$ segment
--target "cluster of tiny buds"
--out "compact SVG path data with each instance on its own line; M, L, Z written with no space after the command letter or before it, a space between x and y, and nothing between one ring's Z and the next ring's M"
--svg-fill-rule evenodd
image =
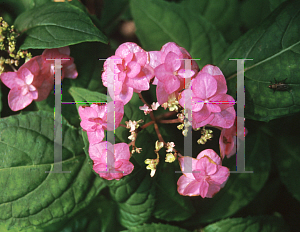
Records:
M140 110L143 110L145 115L149 114L151 111L156 110L157 110L160 105L157 101L156 104L154 101L151 105L151 108L149 108L145 103L144 105L139 107Z
M176 97L175 93L173 93L169 95L168 98L168 102L163 103L162 105L166 111L167 108L169 108L169 111L178 111L179 109L179 103Z
M182 130L182 134L186 137L187 135L188 129L191 125L191 124L188 120L184 120L184 123L181 124L176 127L180 130Z
M206 128L204 126L201 131L202 136L201 136L199 140L197 140L197 143L200 144L204 144L213 137L213 131L208 129L204 129ZM198 130L201 128L196 129Z
M0 70L0 74L5 71L5 64L10 65L12 69L16 69L12 66L13 64L16 68L19 64L19 60L24 57L26 62L32 58L31 54L29 52L20 50L16 51L16 37L18 36L14 29L13 25L9 27L9 25L4 21L2 17L0 17Z
M143 120L142 119L137 121L132 121L130 120L125 122L126 124L126 128L129 129L130 129L131 134L128 138L129 140L134 141L136 140L137 132L136 134L136 129L139 128L140 125L138 124L143 123ZM137 151L138 153L140 152L138 151Z
M167 148L166 152L169 152L166 155L165 162L167 162L171 163L175 161L176 159L176 155L171 152L174 152L174 148L172 147L176 147L175 146L174 142L168 142L166 146Z

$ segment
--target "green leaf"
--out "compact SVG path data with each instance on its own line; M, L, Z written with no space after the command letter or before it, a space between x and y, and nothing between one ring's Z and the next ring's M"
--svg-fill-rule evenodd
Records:
M153 215L157 218L162 220L171 221L181 221L186 219L192 216L196 212L191 202L190 197L182 196L178 193L177 188L177 179L178 181L177 174L175 177L175 171L176 171L174 163L166 163L162 158L161 160L160 169L157 173L157 200L155 205L155 209Z
M270 10L273 11L275 9L281 4L286 1L288 0L269 0L270 6Z
M34 8L23 13L16 19L15 24L16 29L22 33L27 34L24 42L20 48L23 49L27 49L31 48L35 49L56 48L85 42L98 41L96 42L108 43L107 39L104 34L95 27L88 15L77 7L67 3L62 3L50 2Z
M186 0L182 2L186 7L203 16L207 20L213 24L224 36L228 41L232 41L238 38L241 34L240 28L241 24L240 15L240 5L239 0L225 0L221 1L217 0L204 0L200 1L196 0Z
M257 217L237 218L232 218L223 220L212 224L207 226L204 228L204 232L244 232L249 231L272 232L284 232L289 231L282 218L278 216L255 216Z
M103 3L103 7L101 12L100 25L102 30L107 33L111 34L118 25L121 20L121 17L126 11L129 7L129 0L104 0Z
M229 94L236 97L236 79L237 63L228 59L240 58L253 59L245 62L245 92L246 96L245 113L246 118L255 120L266 121L299 112L300 108L300 78L298 78L300 70L299 64L300 54L300 32L299 28L300 22L300 14L298 10L300 7L300 2L293 0L285 3L279 8L258 27L250 31L233 44L228 50L224 56L220 64L218 65L227 78ZM291 90L288 91L278 91L274 92L268 88L271 80L274 84L274 77L277 81L281 81L287 78L286 82Z
M271 152L275 159L275 162L279 171L280 178L287 188L298 201L300 201L300 189L298 177L300 176L300 169L299 171L300 160L299 129L300 131L299 120L299 114L295 114L294 116L286 117L283 121L282 119L278 119L270 121L264 129L265 133L269 134L271 143Z
M123 226L127 228L139 225L148 221L150 218L154 209L155 201L155 178L150 178L150 170L146 170L146 166L143 161L147 158L156 158L153 147L155 142L151 137L147 130L143 130L139 132L136 141L136 147L142 148L141 153L134 153L130 160L134 164L134 168L133 172L129 175L124 177L118 181L113 180L108 182L111 194L113 198L118 204L120 209L118 215L120 222Z
M151 224L146 224L144 225L131 228L129 230L125 230L121 232L188 232L187 230L174 226L170 225L160 224L153 223Z
M82 211L74 216L70 220L55 224L48 227L44 228L44 231L51 232L83 232L81 231L88 232L94 232L119 231L123 229L116 219L114 215L115 215L117 208L116 203L102 195L101 195L96 198Z
M1 190L0 195L0 224L10 228L20 229L35 226L39 227L49 225L71 217L87 205L99 192L105 185L100 178L96 178L87 164L87 160L83 151L83 143L78 130L71 126L63 119L62 124L62 171L71 171L71 173L44 173L53 170L54 164L54 122L53 113L38 111L0 119L0 161L0 186Z
M246 127L248 130L248 135L246 136L245 151L245 163L246 171L252 171L255 173L231 173L225 187L212 198L206 198L196 197L192 198L193 204L198 212L189 219L184 222L183 225L188 227L193 226L198 226L202 223L207 223L231 216L239 210L251 202L260 191L268 178L271 165L270 151L268 143L268 140L262 132L259 127L255 127L255 123L252 123L246 120ZM223 166L229 167L230 171L236 171L236 160L234 156L229 159L225 158L223 161Z
M88 104L90 102L94 103L98 102L99 103L106 103L107 101L107 95L102 93L97 92L88 90L83 88L77 87L70 87L69 92L76 102L83 103L85 100Z
M136 33L145 50L160 50L163 45L168 42L174 42L183 47L189 52L193 58L197 59L201 58L201 60L197 62L201 67L209 63L213 64L224 51L227 46L225 41L220 32L212 25L201 16L193 11L192 7L186 7L184 3L180 4L154 0L131 0L130 2L131 12L136 25L137 30Z

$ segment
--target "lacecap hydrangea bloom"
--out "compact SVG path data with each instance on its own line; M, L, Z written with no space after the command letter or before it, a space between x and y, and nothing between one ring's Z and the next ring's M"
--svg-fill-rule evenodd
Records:
M124 114L124 105L122 101L116 101L114 102L112 101L108 103L103 105L93 104L89 107L80 106L78 110L82 121L80 124L83 130L87 132L88 140L91 145L101 142L105 136L104 130L114 131L114 127L107 125L107 121L108 117L114 118L115 124L115 129L119 126ZM114 105L114 112L107 112L108 105Z
M191 55L184 48L179 46L173 42L169 42L162 47L160 51L150 51L150 65L154 68L155 74L155 78L152 84L157 85L156 91L157 99L158 103L161 105L166 102L167 102L170 95L174 95L177 97L179 91L185 88L185 83L193 77L197 73L199 69L197 63L193 60L191 60L191 68L190 72L186 72L185 67L185 61L182 59L191 59Z
M129 161L130 157L130 153L128 144L124 143L118 143L113 145L109 142L105 141L103 142L92 145L90 145L89 150L89 155L91 159L92 159L94 163L93 168L95 172L99 174L103 178L109 180L115 179L118 180L132 172L135 166Z
M69 56L70 52L69 46L64 48L54 49L46 49L42 55L34 57L27 62L22 65L16 72L5 72L1 74L0 78L7 87L11 89L8 95L8 102L9 106L13 111L17 111L23 109L29 105L33 100L37 101L41 101L46 99L50 93L53 88L54 84L54 60L48 60L46 59L64 58L69 60L62 61L62 78L67 77L72 78L76 78L78 74L76 70L76 66L73 62L73 58Z
M185 90L180 94L179 98L179 102L181 106L188 108L186 104L185 99L192 99L191 109L192 111L192 125L194 129L199 128L204 126L208 124L214 126L225 128L230 128L234 124L236 113L233 106L235 103L234 98L227 94L227 87L225 78L221 71L218 67L211 65L206 65L196 76L191 82L190 88Z
M228 168L223 166L220 157L211 149L206 149L198 154L197 159L187 156L178 158L179 162L183 175L179 178L177 183L178 189L179 194L189 196L199 196L199 195L203 198L212 198L224 185L228 178L230 174ZM184 172L185 166L185 161L187 166L191 163L192 167L189 167L192 173Z
M148 52L144 50L136 44L131 42L127 42L120 45L116 51L114 56L109 57L104 64L104 72L102 73L102 77L103 85L108 88L109 96L114 96L113 100L119 100L123 101L124 105L128 103L132 97L133 92L139 93L142 91L148 90L150 87L149 81L154 77L154 72L153 68L149 65L150 59ZM113 74L113 78L109 81L109 72ZM109 84L114 85L114 89L108 87ZM113 60L112 67L110 64Z

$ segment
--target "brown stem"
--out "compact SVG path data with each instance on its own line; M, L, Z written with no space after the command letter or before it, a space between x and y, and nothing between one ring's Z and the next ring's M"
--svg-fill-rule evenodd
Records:
M172 119L168 120L158 120L158 123L172 124L173 123L178 123L182 122L178 119Z
M142 129L143 129L155 123L155 121L151 121L147 123L140 127Z
M158 116L157 119L158 120L162 119L163 118L167 118L172 116L176 114L178 112L174 111L170 111L170 112L165 113Z
M127 126L123 124L120 123L119 125L122 127L128 128L127 127Z

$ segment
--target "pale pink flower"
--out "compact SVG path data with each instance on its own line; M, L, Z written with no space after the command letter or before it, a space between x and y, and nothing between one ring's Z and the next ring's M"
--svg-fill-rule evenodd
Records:
M156 93L158 102L160 105L168 101L168 96L173 93L177 97L179 91L185 88L185 83L192 79L199 70L197 63L194 61L190 61L192 62L191 71L185 74L185 61L182 59L191 59L190 55L184 48L179 46L173 42L169 42L163 46L159 52L155 51L149 52L150 56L150 65L154 68L155 74L155 78L152 84L157 85Z
M54 78L54 65L55 61L52 59L62 59L61 62L62 67L61 80L65 79L63 78L65 77L73 79L77 78L78 74L74 62L74 58L70 56L70 50L68 46L64 47L52 49L45 49L41 56L42 56L43 62L43 67L44 71L48 72L49 69Z
M97 173L104 179L110 180L114 179L119 180L123 177L131 173L134 169L134 165L129 161L130 157L130 153L128 144L124 143L120 143L112 145L110 142L106 141L92 145L90 145L89 150L89 157L94 161L93 170Z
M180 195L195 196L199 196L199 195L203 198L212 198L224 185L230 175L229 168L222 166L221 160L219 156L211 149L206 149L198 154L197 159L187 156L178 158L183 175L179 178L177 183L178 187L178 191ZM185 165L189 165L189 163L193 166L189 168L193 171L190 173L184 173L184 169Z
M105 105L92 104L90 107L84 107L80 106L78 110L82 121L81 122L80 124L82 128L86 131L88 136L89 142L92 145L101 142L105 136L104 134L104 130L108 130L111 131L115 129L112 127L108 128L107 123L107 119L108 117L113 118L115 117L115 127L116 129L119 125L123 117L124 113L124 106L122 101L115 101L115 107L115 112L112 112L107 115L107 104L105 104ZM114 102L110 102L109 104L114 104Z
M208 124L224 128L230 128L234 123L236 114L233 106L235 103L234 98L227 94L227 87L225 78L221 71L218 67L211 65L206 65L197 75L191 82L190 88L183 91L180 95L179 99L179 103L185 108L185 98L190 99L192 98L191 106L192 114L192 122L193 128L199 128L204 126Z
M139 107L140 110L143 110L145 115L149 114L152 110L153 109L150 109L145 103L144 105Z
M227 129L225 128L222 129L221 134L219 140L220 152L222 160L225 156L229 159L232 155L236 154L236 151L239 150L239 144L241 140L244 141L244 136L246 136L248 132L246 128L243 129L245 130L237 133L236 128L236 122L232 127Z
M149 64L149 54L136 44L131 42L127 42L120 45L116 51L114 56L109 57L104 64L104 72L102 73L102 77L103 85L107 87L109 83L114 85L114 90L108 88L109 94L115 97L114 100L122 100L126 104L129 102L134 92L139 93L142 91L148 90L150 87L150 81L154 75L154 70ZM113 80L108 80L109 70L114 74ZM115 61L114 62L114 68L108 67L111 60Z
M29 105L33 100L40 101L46 99L53 87L54 82L50 72L46 72L42 70L43 63L41 56L36 56L21 66L17 72L6 72L2 73L0 77L2 81L7 87L11 89L8 95L8 102L9 106L13 111L17 111L22 109Z

